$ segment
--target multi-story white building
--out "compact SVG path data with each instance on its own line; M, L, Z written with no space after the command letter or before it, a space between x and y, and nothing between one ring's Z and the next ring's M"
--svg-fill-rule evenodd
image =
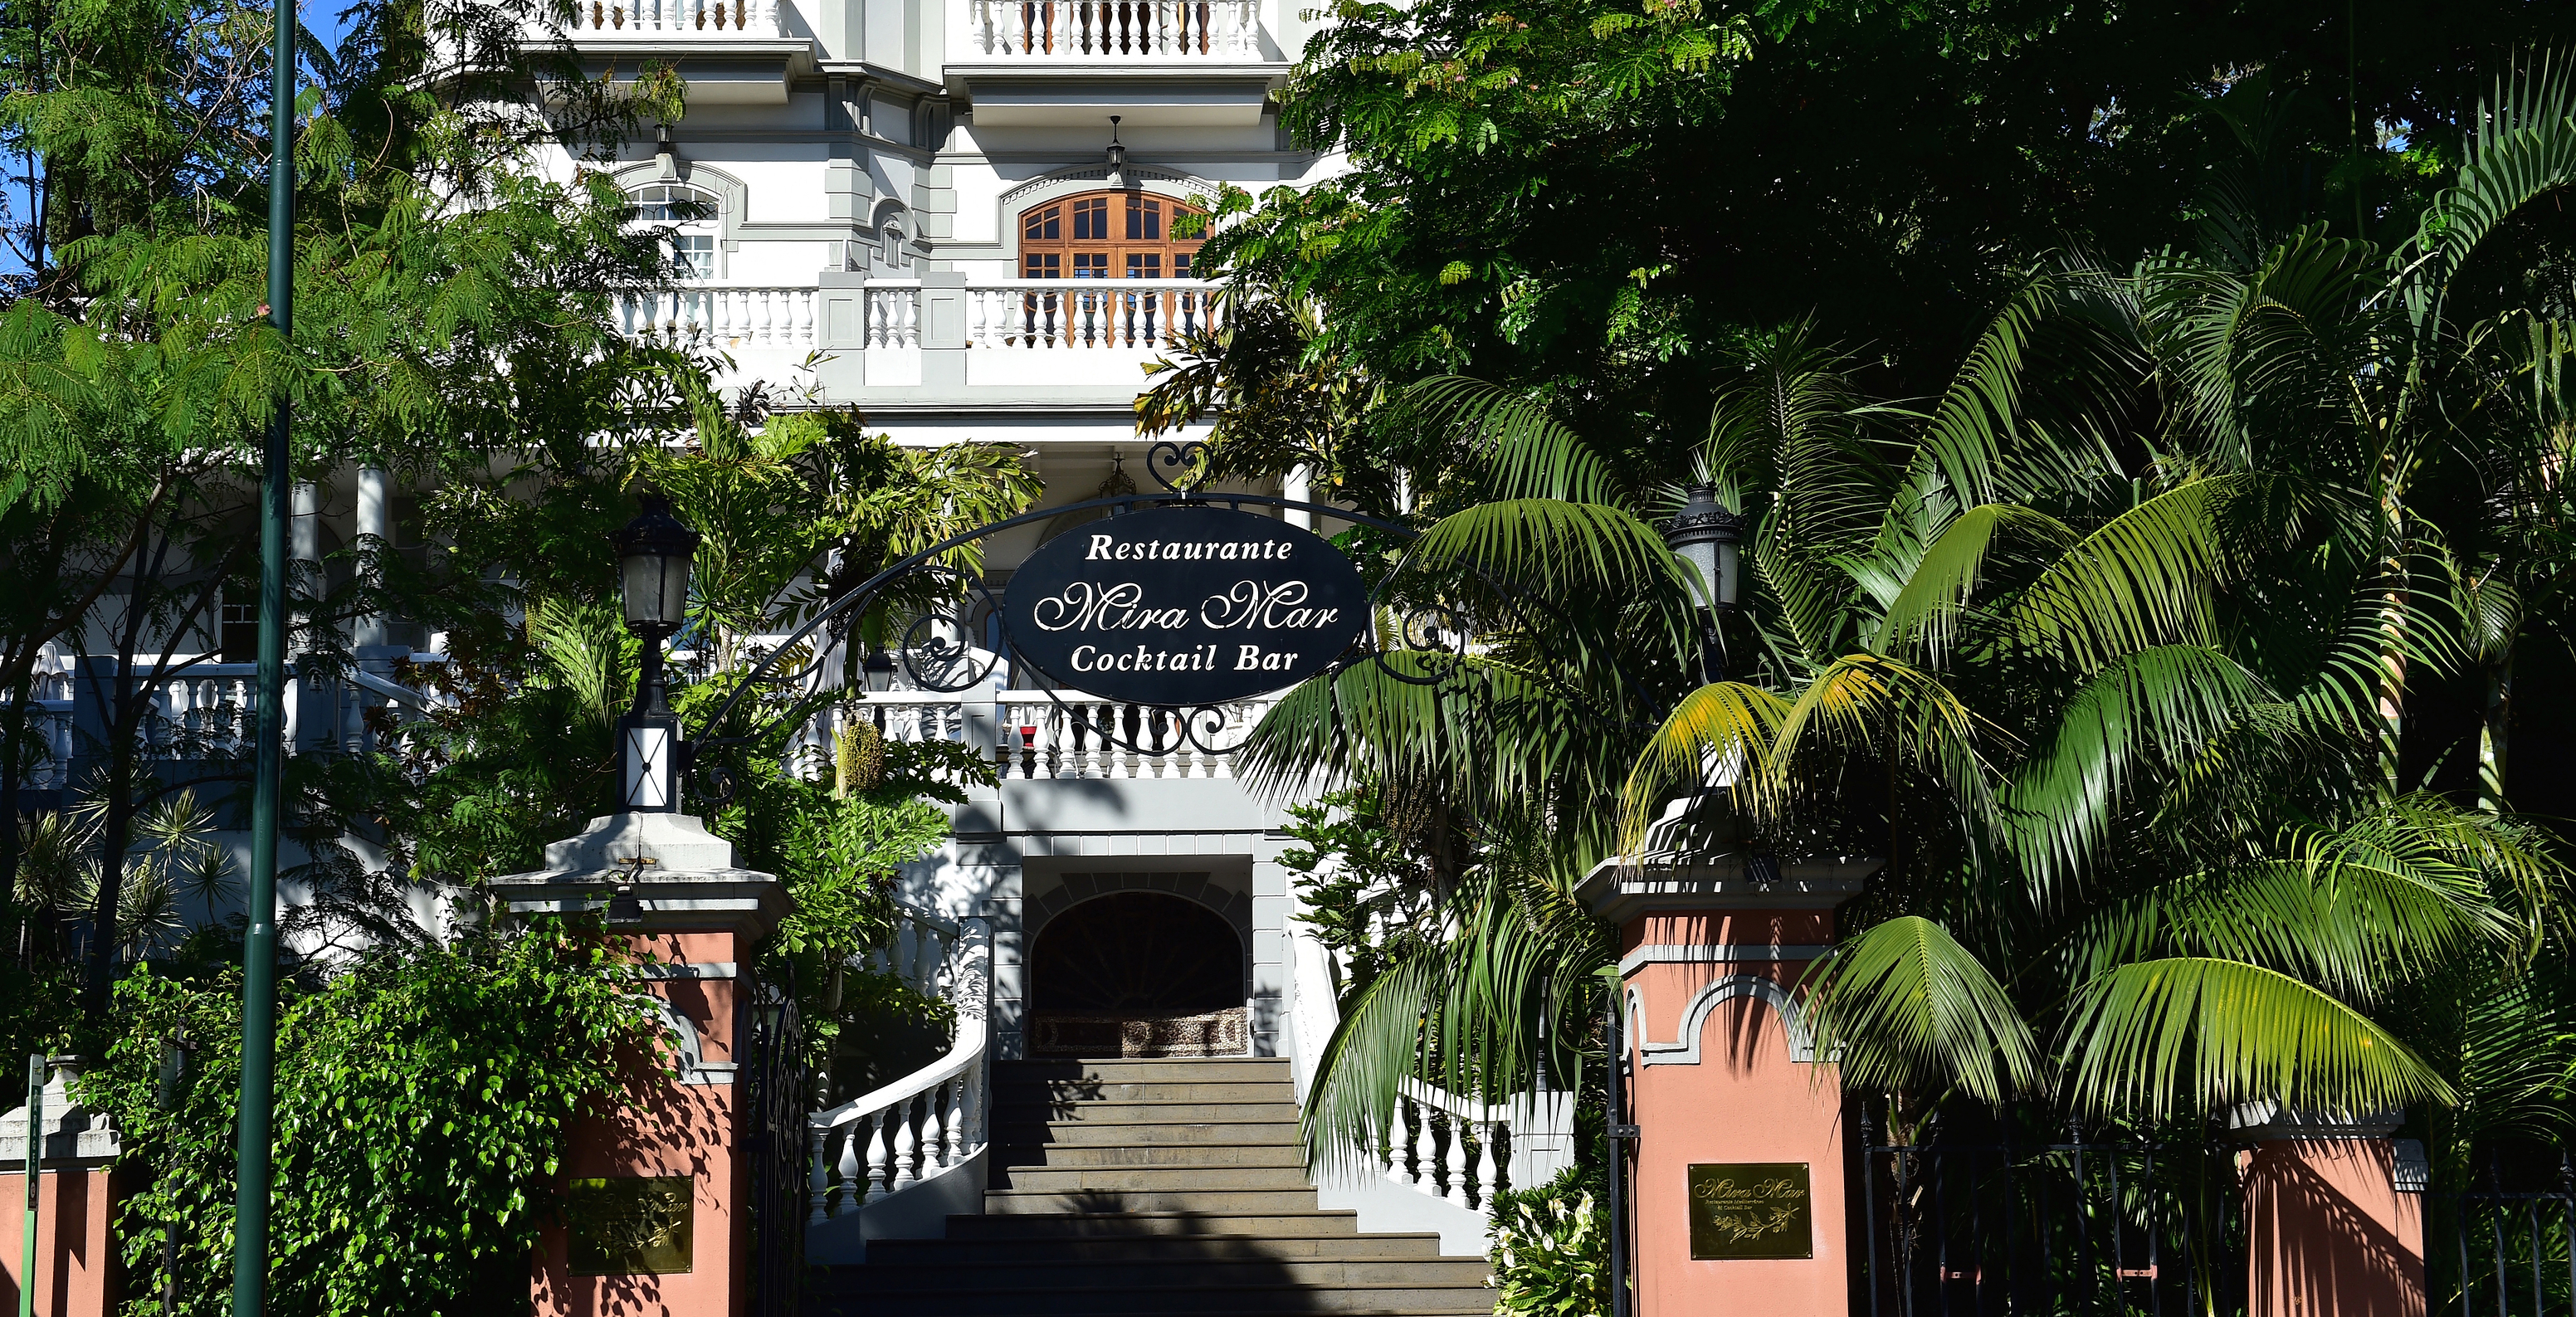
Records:
M692 278L681 291L619 308L627 332L687 336L734 359L733 383L762 382L785 405L853 405L901 444L1000 441L1032 454L1051 506L1093 497L1118 468L1144 475L1133 410L1149 362L1216 312L1193 264L1200 238L1175 234L1175 220L1207 210L1221 186L1307 185L1336 164L1289 141L1272 100L1309 30L1295 0L583 0L568 36L593 72L631 76L649 61L668 61L688 83L686 116L630 148L614 174L652 222L669 223ZM1251 1047L1277 1055L1288 891L1275 863L1280 813L1236 788L1226 756L1182 749L1163 757L1074 742L1067 707L1018 688L1037 684L1005 662L988 697L904 696L895 734L964 736L996 750L1009 775L1001 789L962 813L951 853L913 876L912 900L928 910L996 919L998 1044L1007 1056L1027 1048L1025 963L1051 920L1083 896L1129 890L1187 894L1239 936ZM993 544L987 563L998 577L1039 540L1036 526Z
M727 386L766 385L774 406L853 406L901 444L997 441L1026 452L1047 488L1039 510L1095 497L1121 472L1152 489L1133 416L1146 365L1219 312L1176 220L1208 209L1221 187L1306 186L1338 164L1288 140L1273 100L1310 29L1295 0L581 0L570 39L593 73L631 77L646 61L669 60L689 84L686 116L626 150L614 173L649 222L668 225L691 276L680 290L618 308L626 333L684 337L735 362ZM1337 1016L1322 951L1295 922L1282 803L1244 790L1229 749L1266 705L1236 704L1185 725L1170 712L1047 687L966 618L992 670L962 692L894 688L857 706L892 737L958 739L992 756L1002 779L956 811L953 840L903 876L907 923L889 965L960 1000L961 1023L951 1056L867 1093L832 1093L814 1119L813 1258L853 1260L875 1239L937 1235L946 1214L1091 1208L984 1206L985 1190L1083 1172L1011 1168L1013 1142L1062 1135L995 1130L1038 1101L1049 1057L1241 1056L1237 1071L1128 1072L1150 1115L1156 1085L1240 1112L1196 1116L1200 1161L1140 1152L1180 1187L1137 1189L1121 1201L1214 1203L1211 1229L1265 1232L1285 1212L1285 1256L1376 1258L1436 1276L1349 1282L1406 1311L1482 1311L1482 1211L1498 1180L1543 1180L1571 1154L1565 1096L1491 1110L1424 1088L1407 1101L1416 1139L1367 1173L1322 1185L1322 1216L1355 1207L1360 1228L1438 1231L1440 1240L1322 1246L1296 1238L1318 1203L1280 1101L1302 1093ZM434 639L381 621L358 629L362 672L325 690L299 680L289 710L289 747L300 754L363 743L371 709L418 698L386 679L399 655ZM352 471L298 493L295 554L314 560L364 534L402 543L404 493L381 473ZM250 665L206 664L164 691L160 726L218 725L228 745L248 729ZM61 785L77 732L68 670L45 691L59 746L48 785ZM1034 523L988 545L987 572L998 585L1051 527ZM246 649L253 617L225 611L223 645ZM1248 492L1306 496L1297 480ZM1258 1210L1228 1227L1236 1200Z

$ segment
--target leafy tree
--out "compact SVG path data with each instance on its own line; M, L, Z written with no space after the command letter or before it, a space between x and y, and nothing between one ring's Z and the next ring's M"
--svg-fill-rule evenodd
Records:
M541 1226L559 1207L560 1161L572 1121L614 1109L631 1083L665 1063L661 1030L633 972L595 928L541 921L522 930L473 936L453 949L388 949L362 958L321 983L292 984L281 1009L277 1064L276 1185L271 1231L272 1311L290 1314L526 1312L529 1258ZM160 1292L162 1227L170 1227L181 1313L219 1313L228 1300L232 1247L233 1107L238 1096L239 980L235 972L191 981L144 970L119 984L120 1030L99 1071L83 1079L84 1099L110 1110L125 1141L120 1169L135 1171L139 1189L119 1205L119 1234L129 1281L141 1293ZM195 1049L174 1092L162 1087L164 1045L180 1039Z

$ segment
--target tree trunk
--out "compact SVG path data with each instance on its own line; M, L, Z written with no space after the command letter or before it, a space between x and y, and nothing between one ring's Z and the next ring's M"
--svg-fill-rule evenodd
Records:
M2483 717L2480 734L2478 804L2481 811L2499 815L2505 810L2514 656L2509 643L2498 657L2485 664Z
M118 955L116 928L131 844L137 783L136 738L140 702L135 697L131 657L119 655L110 717L104 721L110 732L104 778L92 778L104 791L99 847L100 878L93 910L82 1011L93 1020L103 1021L108 1016Z

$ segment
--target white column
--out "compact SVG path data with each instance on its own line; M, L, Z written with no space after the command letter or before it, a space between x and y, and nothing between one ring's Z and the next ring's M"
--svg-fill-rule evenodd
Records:
M394 547L393 487L390 473L378 466L363 466L358 475L356 510L356 531L358 535L376 537L375 549L381 554L389 556ZM370 613L359 618L356 624L354 642L358 646L389 644L390 619L381 614Z
M1283 479L1282 496L1288 499L1302 501L1311 499L1311 477L1309 469L1304 464L1293 468ZM1284 510L1284 519L1291 525L1310 531L1315 529L1313 514L1301 509Z

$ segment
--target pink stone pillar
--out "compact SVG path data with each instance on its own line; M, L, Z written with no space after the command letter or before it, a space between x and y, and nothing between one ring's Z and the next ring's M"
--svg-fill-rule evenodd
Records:
M1799 983L1832 941L1835 909L1858 890L1877 862L1778 866L1729 854L1603 863L1582 889L1597 913L1619 925L1631 1120L1640 1130L1629 1196L1638 1317L1696 1317L1716 1313L1840 1314L1847 1311L1850 1280L1841 1089L1833 1065L1818 1061L1797 1009Z
M41 1317L107 1317L115 1311L122 1271L111 1230L113 1200L108 1166L119 1153L119 1139L105 1114L78 1105L68 1083L77 1071L67 1058L55 1058L43 1096L43 1142L38 1211L38 1256L34 1310ZM0 1119L0 1187L0 1312L17 1313L27 1278L21 1275L26 1204L27 1109L23 1105Z
M2231 1113L2230 1136L2250 1146L2242 1157L2249 1256L2249 1317L2424 1317L2427 1308L2422 1193L2399 1190L2394 1133L2403 1119L2395 1112L2358 1121L2292 1111L2258 1102Z
M686 1270L578 1266L572 1228L558 1223L544 1232L532 1282L537 1312L552 1317L602 1317L606 1314L684 1314L690 1317L748 1317L753 1299L752 1168L742 1156L748 1113L737 1089L738 1032L756 948L788 906L775 877L734 867L732 845L704 831L697 818L669 813L627 813L594 820L581 836L547 846L547 870L495 879L493 886L516 916L607 909L611 931L650 957L649 983L681 1048L676 1076L632 1058L625 1111L576 1125L563 1169L580 1211L584 1194L626 1194L640 1189L637 1181L686 1182L689 1246Z

